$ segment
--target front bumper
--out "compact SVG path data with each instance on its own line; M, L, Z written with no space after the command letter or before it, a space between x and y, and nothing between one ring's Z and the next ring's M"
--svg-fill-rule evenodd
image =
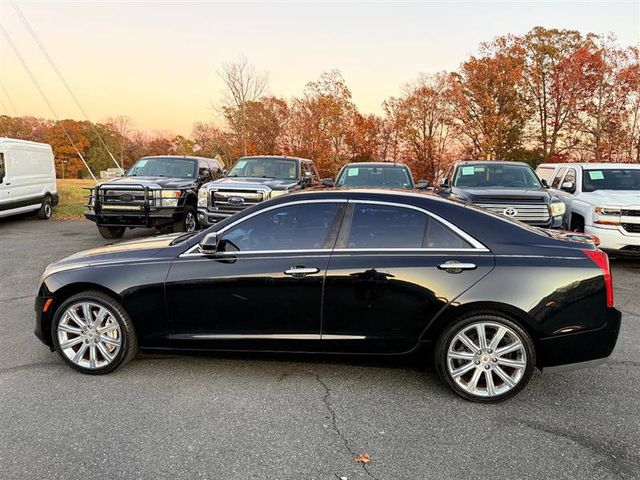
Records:
M44 304L49 297L39 295L36 297L35 304L36 319L34 333L38 339L52 350L53 350L53 346L51 336L51 319L49 314L43 312Z
M133 227L156 228L184 220L184 209L174 208L161 208L150 212L138 211L114 211L110 212L104 211L97 213L92 209L84 213L85 217L89 220L95 222L98 226L121 227Z
M233 215L239 211L230 212L224 211L213 211L206 208L198 208L198 221L200 225L208 227L217 223Z
M607 320L604 326L596 329L544 338L540 338L537 350L538 358L538 364L540 368L579 364L583 362L590 362L608 357L612 352L616 344L621 324L621 312L614 308L607 308Z
M585 226L585 233L597 236L600 241L599 247L603 250L615 253L620 253L632 255L640 255L640 234L630 233L623 230L622 227L612 228L604 228L593 226Z

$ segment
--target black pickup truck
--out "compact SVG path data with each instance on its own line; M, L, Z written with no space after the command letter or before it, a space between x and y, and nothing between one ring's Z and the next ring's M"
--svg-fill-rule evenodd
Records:
M162 229L169 228L175 231L193 231L198 228L197 215L197 197L200 187L205 183L221 177L224 171L221 163L214 159L184 156L156 156L140 158L123 176L102 183L90 189L88 209L84 216L97 224L100 234L105 238L113 239L122 237L126 228L135 228L140 227Z
M285 156L249 156L239 158L224 177L204 185L200 190L198 198L198 219L201 225L209 226L250 206L265 200L281 195L307 188L321 185L317 169L312 160L302 158Z
M453 165L439 181L437 192L442 196L466 201L507 217L540 227L553 228L560 227L565 210L565 205L538 177L531 167L525 163L504 161L462 161Z

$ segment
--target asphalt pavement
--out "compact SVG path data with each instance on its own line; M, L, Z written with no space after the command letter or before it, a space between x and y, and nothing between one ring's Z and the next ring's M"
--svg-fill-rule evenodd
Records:
M622 329L616 349L605 366L562 373L536 373L528 387L515 398L496 405L479 405L459 399L439 381L434 371L414 359L400 360L266 355L141 356L113 374L95 377L79 374L68 367L33 336L34 319L33 302L41 273L48 263L85 248L107 243L89 221L59 222L20 218L0 220L0 478L5 479L353 479L600 479L640 479L640 261L612 262L617 307L623 311ZM366 468L354 461L354 456L366 453L371 456ZM144 231L127 233L127 238L151 233Z

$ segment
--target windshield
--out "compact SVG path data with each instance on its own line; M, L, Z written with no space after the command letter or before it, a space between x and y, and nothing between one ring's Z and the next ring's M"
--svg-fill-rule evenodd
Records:
M195 160L176 158L141 158L126 172L125 176L169 177L176 178L189 178L191 179L196 178L197 169Z
M228 172L227 177L270 178L284 180L294 180L298 179L297 164L296 160L291 160L276 158L240 158Z
M583 170L583 192L592 192L598 190L626 190L635 191L640 190L640 169L593 169L593 170Z
M494 164L470 165L462 165L457 170L453 182L453 186L464 188L493 188L497 187L522 188L541 188L540 181L532 169L526 165L522 165L502 164L497 162Z
M413 183L406 167L393 165L387 166L348 166L342 169L336 182L336 186L341 187L373 187L396 188L413 188Z

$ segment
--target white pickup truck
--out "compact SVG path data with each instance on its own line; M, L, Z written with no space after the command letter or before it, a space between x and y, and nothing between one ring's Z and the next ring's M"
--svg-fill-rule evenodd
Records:
M640 255L640 164L610 163L559 163L557 164L541 164L536 171L539 177L547 182L557 195L566 205L566 211L563 221L563 227L570 230L582 232L597 236L600 241L600 248L615 254Z

